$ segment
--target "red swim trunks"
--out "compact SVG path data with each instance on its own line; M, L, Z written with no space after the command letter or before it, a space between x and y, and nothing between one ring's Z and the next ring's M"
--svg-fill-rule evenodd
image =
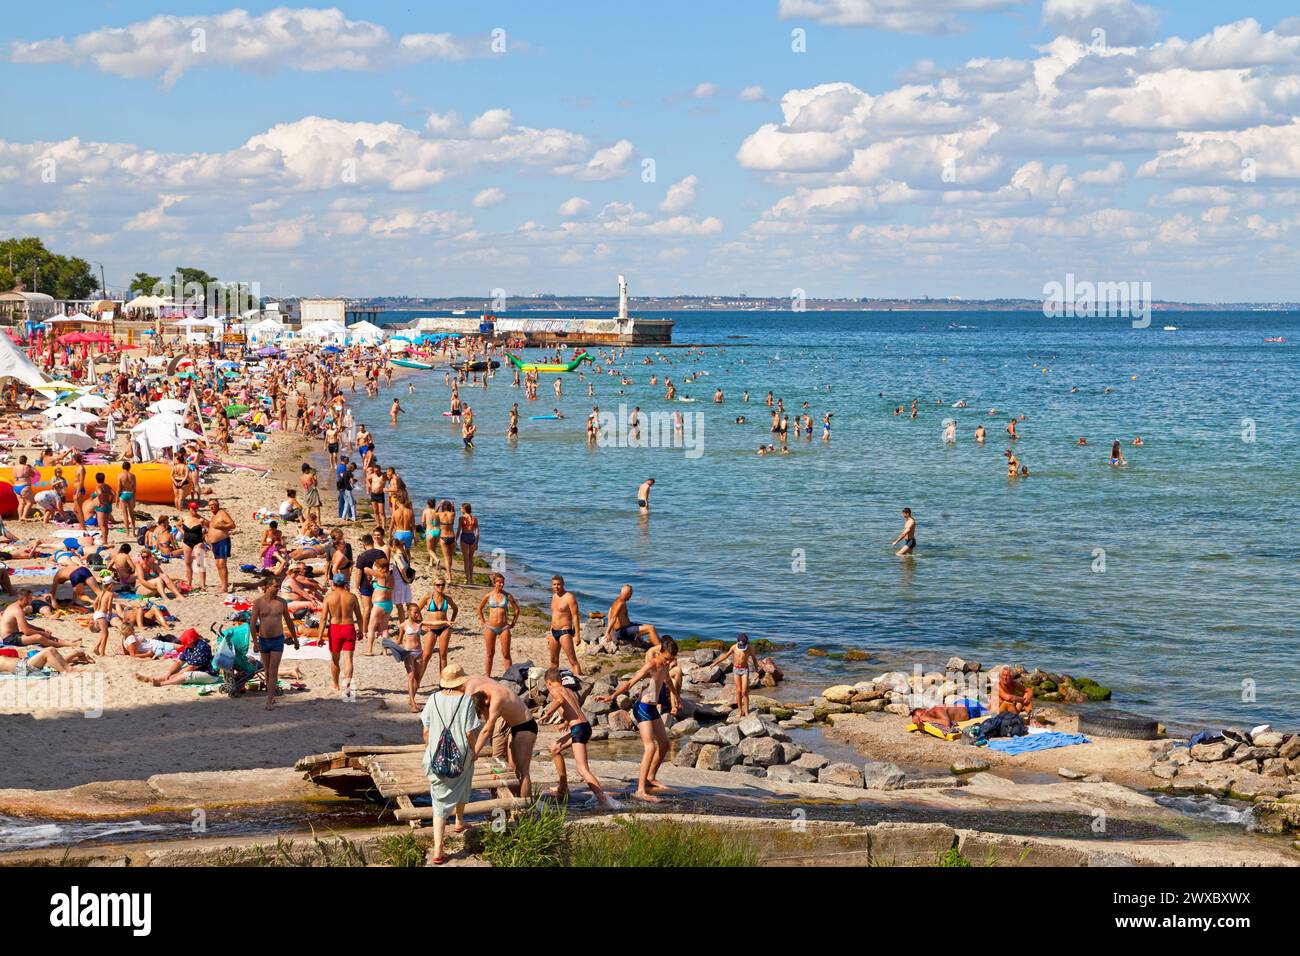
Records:
M354 624L330 624L329 631L329 649L332 654L344 652L354 652L356 645L356 629Z

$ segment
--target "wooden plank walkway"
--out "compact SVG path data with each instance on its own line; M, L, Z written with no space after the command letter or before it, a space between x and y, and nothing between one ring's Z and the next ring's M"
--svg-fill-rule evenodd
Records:
M422 768L425 743L405 745L348 745L338 751L304 757L295 762L294 769L304 773L307 779L322 785L330 785L322 776L333 771L349 770L369 775L380 795L396 804L395 817L416 827L433 818L432 806L415 806L412 797L429 794L429 782ZM509 812L522 808L527 802L518 796L519 782L515 773L506 762L488 755L475 760L471 787L473 791L489 791L493 797L467 802L465 814L493 813L501 809ZM561 735L560 725L542 725L533 756L548 755L551 744Z

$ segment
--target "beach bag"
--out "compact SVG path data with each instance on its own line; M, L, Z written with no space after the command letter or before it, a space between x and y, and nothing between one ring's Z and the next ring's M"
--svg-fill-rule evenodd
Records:
M456 779L464 772L466 763L465 754L452 735L450 728L444 724L436 740L424 753L423 768L426 776L447 779ZM440 709L436 705L430 709L442 724ZM455 712L458 717L460 707L466 702L463 697Z

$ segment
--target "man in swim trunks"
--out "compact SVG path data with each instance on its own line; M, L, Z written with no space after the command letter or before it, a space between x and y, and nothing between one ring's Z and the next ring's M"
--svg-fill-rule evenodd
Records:
M582 671L577 659L574 642L580 626L580 613L576 597L570 592L566 591L563 577L555 574L552 579L551 620L548 638L548 647L551 667L558 667L561 647L563 649L571 665L572 672L576 675L581 675Z
M532 755L539 728L528 707L515 692L503 684L485 675L470 678L465 687L465 695L472 697L481 691L488 699L488 713L483 723L484 731L478 735L475 757L482 752L488 741L492 740L494 757L507 758L520 781L519 797L528 798L531 792L531 778L530 774Z
M650 491L655 483L655 478L649 478L639 486L637 494L637 504L640 510L640 514L645 515L649 514L649 505Z
M332 586L324 598L320 628L322 634L328 634L329 648L331 656L331 690L341 692L343 685L351 689L353 672L353 656L358 635L364 632L360 603L357 598L348 588L348 576L337 572L332 579Z
M667 753L670 744L659 707L661 695L668 690L669 672L677 656L677 643L670 637L665 636L659 645L648 652L645 664L633 675L622 682L608 694L595 697L597 701L606 702L614 700L645 679L646 685L631 712L643 744L643 756L640 767L636 797L647 802L660 802L661 798L652 794L651 790L669 790L654 778Z
M1033 701L1033 690L1018 683L1010 667L1003 667L1000 672L998 678L998 700L995 712L999 713L1008 712L1028 716L1032 713Z
M891 546L896 545L902 540L904 546L895 553L899 556L903 556L913 553L916 547L916 522L909 507L902 508L902 514L905 520L902 532L891 542Z
M268 573L262 576L262 592L252 605L250 612L250 631L257 644L265 669L264 673L267 691L266 709L273 709L278 686L278 673L285 643L286 631L294 647L299 647L295 624L286 601L278 595L279 585L276 575Z
M209 519L208 532L206 539L211 549L221 585L221 591L227 596L232 596L228 574L228 563L232 550L231 535L237 532L237 528L229 512L222 508L218 499L214 498L208 502L213 516Z
M623 585L619 594L610 607L603 640L616 642L620 641L631 642L644 635L652 646L659 645L659 637L655 625L632 623L629 618L628 603L633 593L632 585Z
M55 638L51 632L35 627L28 623L26 614L33 604L32 592L25 588L19 590L17 601L9 605L0 616L0 645L15 647L26 647L33 646L61 648L78 646L79 642L73 642Z

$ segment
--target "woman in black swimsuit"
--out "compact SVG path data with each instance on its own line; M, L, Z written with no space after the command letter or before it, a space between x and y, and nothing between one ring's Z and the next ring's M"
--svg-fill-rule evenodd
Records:
M208 522L198 514L197 503L191 503L190 509L182 516L181 523L182 540L181 540L185 563L185 580L187 585L193 587L193 565L197 554L199 590L206 590L205 552L206 548L205 539Z

